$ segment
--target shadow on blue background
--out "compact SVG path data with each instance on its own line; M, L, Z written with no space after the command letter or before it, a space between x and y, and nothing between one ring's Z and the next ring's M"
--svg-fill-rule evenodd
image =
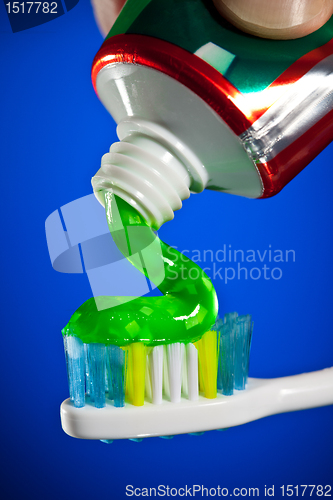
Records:
M332 484L332 407L274 416L223 432L210 432L201 437L179 436L172 440L148 439L139 444L127 441L106 445L99 442L76 440L65 435L60 427L59 405L68 395L62 340L60 331L76 308L92 295L86 274L59 274L52 269L46 245L44 223L50 214L65 204L91 193L90 178L98 170L100 158L116 138L114 123L95 96L90 80L91 62L102 41L94 22L88 0L81 0L75 9L51 23L16 34L12 33L2 5L0 12L2 118L1 122L2 210L2 336L1 487L6 499L32 497L36 499L105 498L125 498L125 485L153 487L161 484L178 487L200 483L208 487L258 487L263 497L264 485L275 485L276 497L282 484ZM214 280L220 300L222 313L235 310L241 314L252 313L255 324L250 371L254 377L273 377L320 369L332 365L333 349L331 312L332 294L332 190L333 180L332 157L332 145L276 197L265 201L253 201L211 192L191 196L174 220L160 229L160 238L180 249L218 250L229 244L234 249L295 249L296 261L282 264L283 275L280 280L234 280L226 284L219 277Z

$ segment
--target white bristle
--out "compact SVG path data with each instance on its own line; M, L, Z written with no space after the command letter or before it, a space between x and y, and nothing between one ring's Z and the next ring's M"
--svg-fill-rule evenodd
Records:
M164 345L163 348L163 393L166 399L170 399L170 395L169 376L168 366L167 355L167 345Z
M167 345L167 352L168 372L169 376L170 396L170 402L176 403L181 401L181 393L182 371L182 358L181 343L175 343Z
M157 346L152 349L149 355L149 368L151 385L152 395L152 400L153 404L162 404L162 396L163 374L163 345Z
M199 396L198 385L198 351L193 344L190 343L186 345L186 353L187 371L188 393L188 399L193 401L198 400Z
M181 343L181 349L182 369L182 392L183 396L187 397L188 393L188 382L187 378L188 378L187 372L187 368L186 351L185 344Z

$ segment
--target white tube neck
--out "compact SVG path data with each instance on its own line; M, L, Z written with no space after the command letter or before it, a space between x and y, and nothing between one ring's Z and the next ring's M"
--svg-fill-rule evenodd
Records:
M152 228L157 229L165 222L173 219L175 210L179 210L182 206L182 201L190 196L190 190L194 192L201 192L206 186L208 179L208 174L200 161L189 148L167 129L154 123L135 118L130 118L123 121L118 125L117 132L120 141L112 145L109 152L102 157L101 167L92 180L93 189L98 200L104 205L104 199L103 190L108 190L119 196L138 210Z

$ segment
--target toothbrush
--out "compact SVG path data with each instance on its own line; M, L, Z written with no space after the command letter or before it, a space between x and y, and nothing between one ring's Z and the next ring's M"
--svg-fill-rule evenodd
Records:
M333 404L333 368L299 375L272 379L247 379L249 354L252 331L251 316L237 317L236 313L225 315L225 322L217 321L216 326L217 331L211 331L204 335L198 349L192 344L176 344L154 347L147 356L146 387L146 400L141 407L125 402L125 367L121 360L125 361L125 351L111 345L111 350L104 346L99 349L104 355L96 354L95 345L87 359L85 348L89 347L73 337L64 337L71 394L71 398L64 401L61 406L61 419L64 432L75 438L100 440L108 443L120 439L140 440L146 437L160 436L164 437L187 433L199 433L210 430L233 427L274 414ZM93 373L97 361L99 380ZM219 344L218 363L216 357L216 339ZM84 398L85 385L91 395ZM202 362L198 371L198 352ZM199 395L198 389L201 384L204 394ZM104 396L109 382L108 395ZM98 408L101 404L101 394L104 407ZM105 363L104 358L110 361Z
M188 433L193 433L225 428L241 425L271 415L333 404L333 367L318 371L292 376L273 379L261 379L249 378L247 389L231 396L225 397L218 394L216 399L207 399L201 396L195 402L183 399L177 405L164 400L159 407L148 402L142 407L126 406L122 408L116 408L109 406L100 410L88 405L79 409L74 408L69 399L65 400L61 406L61 418L64 431L72 437L87 439L111 440L122 439L140 439L145 437L164 436Z
M175 343L167 346L158 346L144 353L146 397L143 406L136 406L137 401L125 402L125 386L130 378L126 373L126 351L115 346L84 345L78 338L65 336L64 340L71 396L61 404L61 419L63 430L72 437L97 440L110 443L114 440L125 439L139 441L147 437L168 437L186 433L193 434L241 425L271 415L333 404L333 367L310 373L272 379L247 378L248 372L249 350L253 327L250 316L238 317L236 313L225 315L225 322L218 320L214 331L207 332L202 338L201 345ZM141 368L135 375L141 377L143 373Z
M106 208L112 234L123 254L147 277L164 286L160 273L172 274L172 254L163 254L149 232L171 219L191 192L201 192L205 187L252 198L264 198L276 194L330 142L332 133L332 21L307 39L307 45L292 41L278 43L251 38L230 27L201 0L184 2L160 0L141 0L134 10L134 0L129 0L94 61L92 75L95 88L101 100L119 125L117 131L120 142L112 145L93 181L95 195ZM273 380L247 379L249 343L252 331L249 320L230 315L212 330L217 310L216 294L208 278L202 275L188 286L178 282L182 290L169 286L162 290L165 295L157 300L138 298L127 303L121 298L96 297L76 311L64 332L71 399L63 403L61 413L64 430L73 436L107 441L123 438L137 439L155 435L167 436L185 432L195 432L238 425L271 414L333 403L332 369ZM145 222L152 247L145 258L145 248L137 234L125 249L130 237L105 201L105 191L121 196L138 214L129 214L130 226L142 218ZM242 322L248 322L240 354L235 337ZM170 34L168 16L171 11L174 30ZM198 35L196 21L200 17L203 31ZM156 328L153 320L156 313L161 318ZM138 258L130 249L139 245ZM106 312L112 301L113 307L109 317ZM197 269L186 261L188 271ZM242 386L235 382L241 374ZM177 313L168 311L175 305Z
M110 297L102 297L89 300L79 308L63 331L71 397L62 404L61 411L62 424L65 431L74 437L107 440L127 438L134 439L156 435L167 436L187 432L197 432L236 425L275 413L333 403L333 390L332 369L312 374L273 380L250 380L247 385L249 353L253 326L249 315L240 317L235 313L226 315L224 321L218 320L212 330L199 334L214 316L215 292L208 277L202 275L191 281L181 278L172 283L173 297L170 293L170 278L168 266L177 268L175 261L166 259L165 268L166 277L159 286L166 293L165 297L139 298L125 304L118 298L119 306L107 308ZM123 254L142 271L147 272L147 263L152 261L151 230L135 209L109 193L104 193L109 226ZM161 299L165 308L174 307L174 311L182 310L186 305L177 295L183 289L189 290L196 304L196 287L202 280L212 301L199 296L200 300L190 315L171 317L165 316L154 325L154 308L158 315ZM134 233L136 240L130 240L130 228L143 228L144 234ZM165 247L159 255L154 245L155 262L163 262ZM170 329L176 322L179 327L177 337ZM143 250L149 247L150 251L142 263ZM134 242L142 253L134 253ZM183 255L189 266L195 265ZM212 315L204 308L200 311L203 302ZM125 391L131 403L125 402ZM163 244L155 237L155 244ZM199 386L204 395L199 396ZM135 224L126 227L125 222ZM156 267L152 272L156 279Z

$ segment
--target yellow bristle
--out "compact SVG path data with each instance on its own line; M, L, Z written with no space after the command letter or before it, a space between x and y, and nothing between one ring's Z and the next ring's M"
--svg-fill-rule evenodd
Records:
M217 369L218 365L217 346L217 331L207 331L199 341L195 344L198 350L199 356L199 387L201 391L200 385L202 384L205 397L209 399L214 399L217 395Z
M130 402L132 396L132 370L131 355L131 351L130 346L126 346L121 348L126 352L126 378L125 393Z
M132 383L131 386L131 401L133 405L137 406L141 406L144 404L145 388L146 355L146 349L144 343L138 342L131 344L130 349L131 356L130 354L131 375L130 379Z
M199 392L204 392L204 385L202 372L200 364L200 362L199 361L198 372L199 388ZM201 341L198 341L194 343L194 344L198 351L200 357L199 346L199 342Z

